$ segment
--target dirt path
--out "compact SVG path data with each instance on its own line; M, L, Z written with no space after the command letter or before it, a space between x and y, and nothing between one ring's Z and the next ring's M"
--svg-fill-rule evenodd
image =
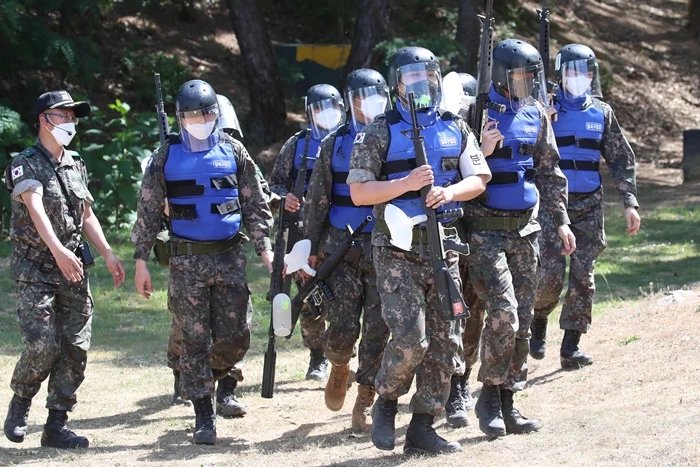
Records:
M700 465L700 439L695 430L700 414L700 288L690 292L678 292L671 296L653 296L627 303L597 319L594 330L584 339L585 349L597 358L594 366L575 372L561 372L556 355L562 331L550 330L550 352L545 360L531 363L531 387L517 396L517 403L525 414L536 414L546 425L541 433L527 436L510 436L490 443L480 434L474 418L470 427L454 430L446 427L442 419L438 421L439 434L462 443L465 452L428 461L442 465L462 465L466 462L484 465L510 465L525 462L534 466L564 463L579 465ZM40 431L46 412L42 405L45 392L39 393L30 416L30 434L22 446L0 439L0 464L58 463L76 465L195 465L221 464L232 465L425 465L426 461L406 458L400 453L408 419L407 397L402 398L397 422L398 446L393 454L373 449L367 437L349 437L350 411L356 388L351 388L345 408L337 414L324 409L321 385L301 381L306 361L301 351L278 355L279 387L272 401L258 397L262 363L259 355L249 361L243 397L251 412L244 419L218 421L219 444L211 448L191 445L192 408L168 405L171 380L165 367L119 367L110 353L93 353L86 380L80 391L81 402L71 426L90 437L93 446L87 451L68 452L39 448ZM8 382L15 356L0 355L0 399L4 405L9 397ZM473 390L480 386L472 379Z

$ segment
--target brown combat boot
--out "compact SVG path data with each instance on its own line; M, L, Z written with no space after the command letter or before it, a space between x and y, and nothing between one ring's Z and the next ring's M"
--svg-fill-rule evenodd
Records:
M333 364L325 389L325 403L328 409L332 411L339 411L343 406L345 397L348 389L347 384L350 372L348 363L344 364L338 365Z
M356 434L369 433L371 426L371 408L374 401L375 394L375 390L373 386L362 384L358 385L358 391L355 403L352 412L352 422L351 431Z

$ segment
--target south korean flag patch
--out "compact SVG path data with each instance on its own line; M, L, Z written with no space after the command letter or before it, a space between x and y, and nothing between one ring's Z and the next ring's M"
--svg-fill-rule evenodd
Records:
M365 138L365 133L363 132L361 132L356 134L353 144L361 144L363 143Z
M23 166L17 166L11 170L11 174L12 178L13 181L22 176L23 176Z

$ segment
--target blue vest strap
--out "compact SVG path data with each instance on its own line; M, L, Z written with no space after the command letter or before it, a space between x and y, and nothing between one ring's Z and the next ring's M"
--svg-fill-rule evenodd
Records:
M518 172L494 172L491 179L489 183L494 185L514 183L519 183L519 176ZM534 180L534 177L536 173L536 169L525 169L525 179L530 181Z
M410 159L401 159L389 161L383 161L381 171L382 176L387 176L390 174L405 172L409 172L417 167L417 163L415 157Z
M567 159L563 159L558 162L559 167L563 170L597 171L599 171L599 161L586 161Z
M173 198L189 196L200 196L204 194L204 185L198 185L194 179L190 179L188 180L166 181L166 192L168 198Z
M346 183L349 172L333 172L333 183L344 184Z
M489 158L500 159L513 159L513 148L510 146L505 146L495 150ZM527 155L531 156L534 155L535 145L526 143L520 143L518 151L522 155Z
M357 207L352 201L351 197L349 196L345 196L333 194L331 203L336 206L351 207Z
M556 137L557 146L561 147L572 146L576 146L583 149L600 150L602 145L600 140L589 138L577 138L571 134L570 136L560 137Z

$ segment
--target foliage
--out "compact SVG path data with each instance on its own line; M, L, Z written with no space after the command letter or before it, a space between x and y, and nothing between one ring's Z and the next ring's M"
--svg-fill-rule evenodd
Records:
M189 75L187 69L181 65L176 57L162 53L145 53L140 51L121 57L121 65L117 80L124 89L128 89L133 92L138 102L155 104L153 73L160 72L163 99L166 104L174 102L174 98L181 83L187 80Z
M24 147L31 144L32 137L26 125L22 122L18 113L6 107L0 106L0 179L4 170L9 164L12 153L20 151ZM0 237L4 236L6 228L9 224L10 202L9 196L2 196L0 199Z

